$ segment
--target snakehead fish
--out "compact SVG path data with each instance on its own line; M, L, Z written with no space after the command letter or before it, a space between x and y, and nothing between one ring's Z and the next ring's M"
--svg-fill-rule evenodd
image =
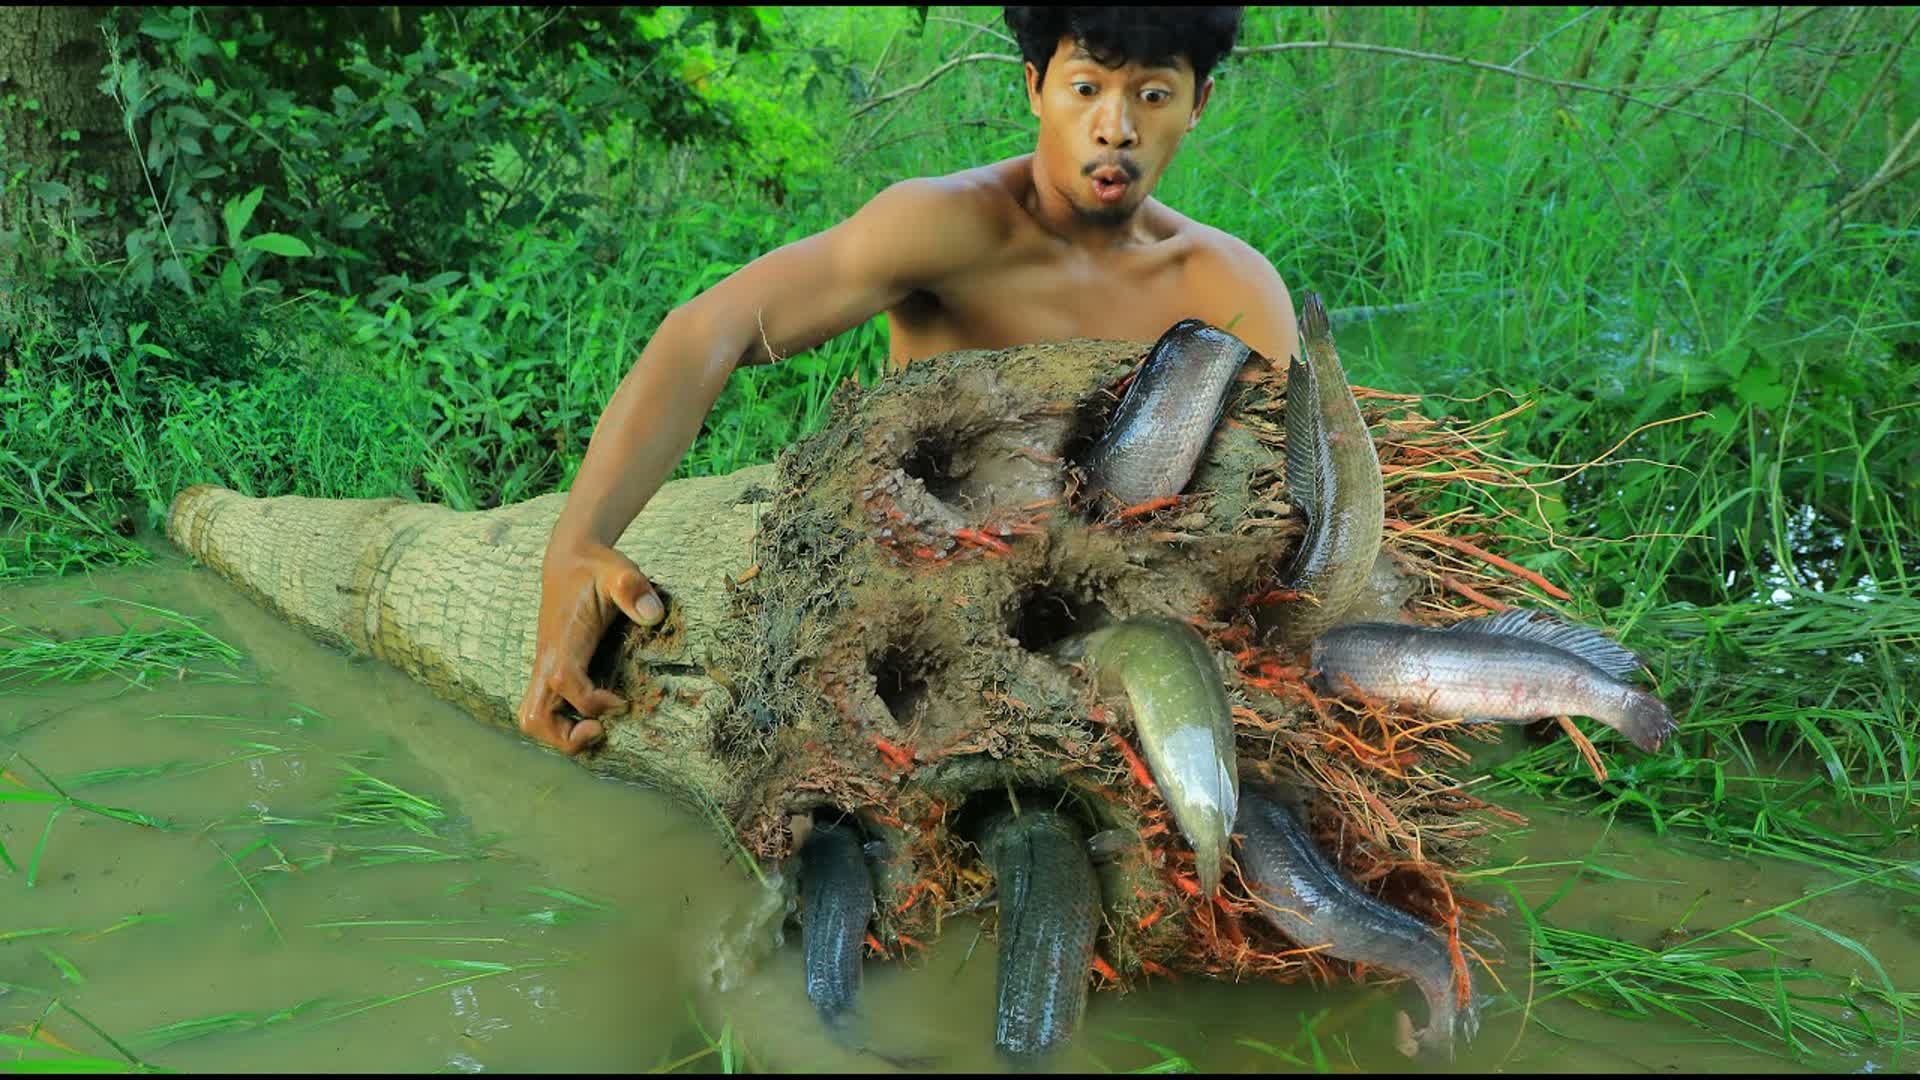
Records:
M1237 338L1198 319L1185 319L1175 324L1158 339L1127 390L1107 429L1086 460L1090 487L1113 495L1124 506L1179 493L1186 485L1224 411L1232 383L1251 350Z
M1205 639L1187 623L1163 616L1135 616L1092 632L1066 646L1062 654L1074 660L1085 658L1100 693L1124 697L1150 772L1183 835L1194 851L1203 896L1212 896L1220 880L1238 802L1238 777L1231 707L1222 678Z
M1291 501L1306 518L1306 530L1279 584L1298 595L1269 616L1278 619L1280 643L1298 649L1335 623L1365 587L1380 548L1384 515L1382 479L1377 453L1334 347L1330 324L1319 296L1306 294L1299 326L1302 353L1290 364L1285 411L1287 487Z
M1644 751L1656 751L1676 727L1670 712L1660 699L1627 683L1641 665L1636 656L1596 630L1556 619L1534 610L1519 608L1438 628L1382 623L1360 623L1334 628L1312 643L1311 660L1320 687L1337 693L1349 684L1372 696L1418 705L1437 715L1480 721L1524 722L1564 715L1588 716L1612 727Z
M1323 947L1327 955L1408 975L1424 996L1430 1009L1430 1025L1416 1036L1419 1042L1451 1058L1456 1025L1471 1040L1478 1028L1477 1006L1471 1003L1464 1012L1458 1009L1453 965L1445 939L1436 930L1407 913L1382 902L1355 887L1316 846L1294 809L1251 789L1243 796L1236 832L1242 835L1240 869L1264 916L1301 947Z
M861 980L861 951L869 920L874 910L874 888L858 830L850 824L822 821L816 824L799 852L802 884L802 930L806 994L822 1015L831 1022L852 1005Z
M995 1045L1015 1060L1031 1060L1073 1037L1084 1010L1096 934L1102 918L1099 887L1080 826L1056 811L1032 809L1002 814L991 821L982 833L985 859L995 878L999 899L999 944Z

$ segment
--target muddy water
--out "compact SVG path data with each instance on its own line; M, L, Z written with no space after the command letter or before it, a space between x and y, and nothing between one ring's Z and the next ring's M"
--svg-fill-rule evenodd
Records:
M154 615L98 596L182 611L246 654L243 665L134 686L113 678L0 692L0 759L18 752L82 799L150 814L175 826L164 832L69 809L47 831L48 806L0 802L0 840L20 870L0 873L0 1031L43 1041L109 1060L120 1053L63 1008L47 1013L54 996L143 1060L172 1069L218 1071L638 1070L682 1062L727 1029L740 1066L763 1070L1001 1070L991 1048L995 944L976 918L957 919L911 963L869 964L857 1022L838 1038L819 1025L803 995L797 929L780 934L781 897L728 858L714 831L693 814L648 791L600 780L510 734L485 728L385 667L314 644L202 569L164 552L157 566L6 590L0 620L71 635L158 624ZM1061 1069L1138 1069L1174 1052L1204 1071L1296 1071L1275 1049L1340 1071L1406 1069L1391 1045L1395 1010L1425 1011L1408 986L1269 986L1157 980L1129 994L1094 993L1079 1037L1052 1063ZM1553 896L1583 858L1633 878L1588 874L1547 913L1555 925L1649 943L1685 914L1689 928L1712 928L1832 882L1798 867L1724 861L1551 807L1523 806L1532 824L1505 832L1488 865L1538 865L1504 874L1531 905ZM1479 1036L1450 1067L1457 1070L1638 1071L1888 1067L1887 1054L1795 1063L1715 1042L1673 1017L1617 1018L1572 995L1537 1004L1525 1026L1517 1006L1529 998L1527 939L1517 913L1494 920L1506 949L1482 943L1498 974ZM1920 963L1914 920L1889 896L1859 887L1823 897L1808 913L1872 951L1908 992ZM331 820L348 764L443 807L449 816L421 827L345 827ZM1874 979L1860 959L1814 933L1766 923L1787 961ZM77 786L86 771L171 763L211 765L198 771ZM236 1014L244 1028L166 1044L152 1029ZM399 844L459 857L435 862L370 862ZM12 760L0 791L48 787L21 759ZM1485 881L1472 893L1491 902L1505 893ZM714 1054L689 1067L720 1068Z

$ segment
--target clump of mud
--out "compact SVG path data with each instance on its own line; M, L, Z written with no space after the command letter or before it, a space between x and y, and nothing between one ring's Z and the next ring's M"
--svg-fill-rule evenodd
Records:
M1257 358L1242 377L1185 495L1171 504L1115 521L1112 508L1086 505L1074 463L1104 428L1147 345L1083 340L935 357L865 390L843 382L826 428L784 453L757 542L758 572L732 595L740 625L758 628L715 661L733 673L738 706L719 735L721 751L755 776L753 805L738 808L733 821L749 852L767 863L791 854L789 819L829 805L851 813L888 848L879 872L876 940L888 950L912 946L991 885L967 834L981 803L1015 789L1056 791L1092 831L1121 827L1141 840L1101 867L1109 933L1100 947L1120 978L1172 969L1293 979L1310 963L1264 927L1234 874L1219 902L1200 903L1192 863L1159 796L1149 789L1129 727L1095 702L1079 670L1053 660L1048 648L1104 619L1156 613L1186 620L1212 642L1234 709L1242 770L1305 791L1319 828L1354 876L1388 900L1440 924L1474 909L1453 897L1443 869L1470 860L1477 802L1446 791L1450 725L1316 698L1303 682L1299 659L1255 644L1253 618L1301 533L1283 492L1284 368ZM1486 523L1444 492L1480 459L1467 437L1415 412L1415 397L1360 392L1386 477L1389 526L1368 609L1356 617L1446 622L1524 595L1520 586L1433 537L1486 540Z

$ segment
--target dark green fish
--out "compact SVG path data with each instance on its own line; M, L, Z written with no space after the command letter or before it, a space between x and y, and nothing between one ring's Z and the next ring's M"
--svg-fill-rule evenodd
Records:
M874 887L859 832L852 824L818 821L800 851L803 953L807 996L826 1019L833 1020L851 1006L861 983L862 949L870 917L875 910Z
M1180 830L1196 854L1197 873L1205 896L1212 896L1221 878L1238 796L1238 773L1231 707L1220 672L1205 639L1187 623L1161 616L1136 616L1091 632L1067 650L1082 653L1102 694L1123 695L1148 767Z
M1030 1061L1073 1037L1084 1011L1096 934L1102 918L1099 887L1081 828L1070 819L1049 809L1006 813L989 822L982 834L985 859L996 879L999 913L999 948L995 1046L1017 1061Z

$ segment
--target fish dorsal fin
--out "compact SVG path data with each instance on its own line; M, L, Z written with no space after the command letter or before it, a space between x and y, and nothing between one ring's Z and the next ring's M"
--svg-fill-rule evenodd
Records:
M1303 348L1301 357L1295 357L1289 367L1285 410L1286 446L1286 483L1289 496L1298 512L1306 514L1311 529L1319 500L1320 479L1315 461L1321 425L1311 364Z
M1449 632L1519 638L1551 646L1572 654L1617 678L1626 679L1641 666L1639 657L1596 629L1567 622L1534 609L1514 608L1500 613L1466 620L1448 627Z

